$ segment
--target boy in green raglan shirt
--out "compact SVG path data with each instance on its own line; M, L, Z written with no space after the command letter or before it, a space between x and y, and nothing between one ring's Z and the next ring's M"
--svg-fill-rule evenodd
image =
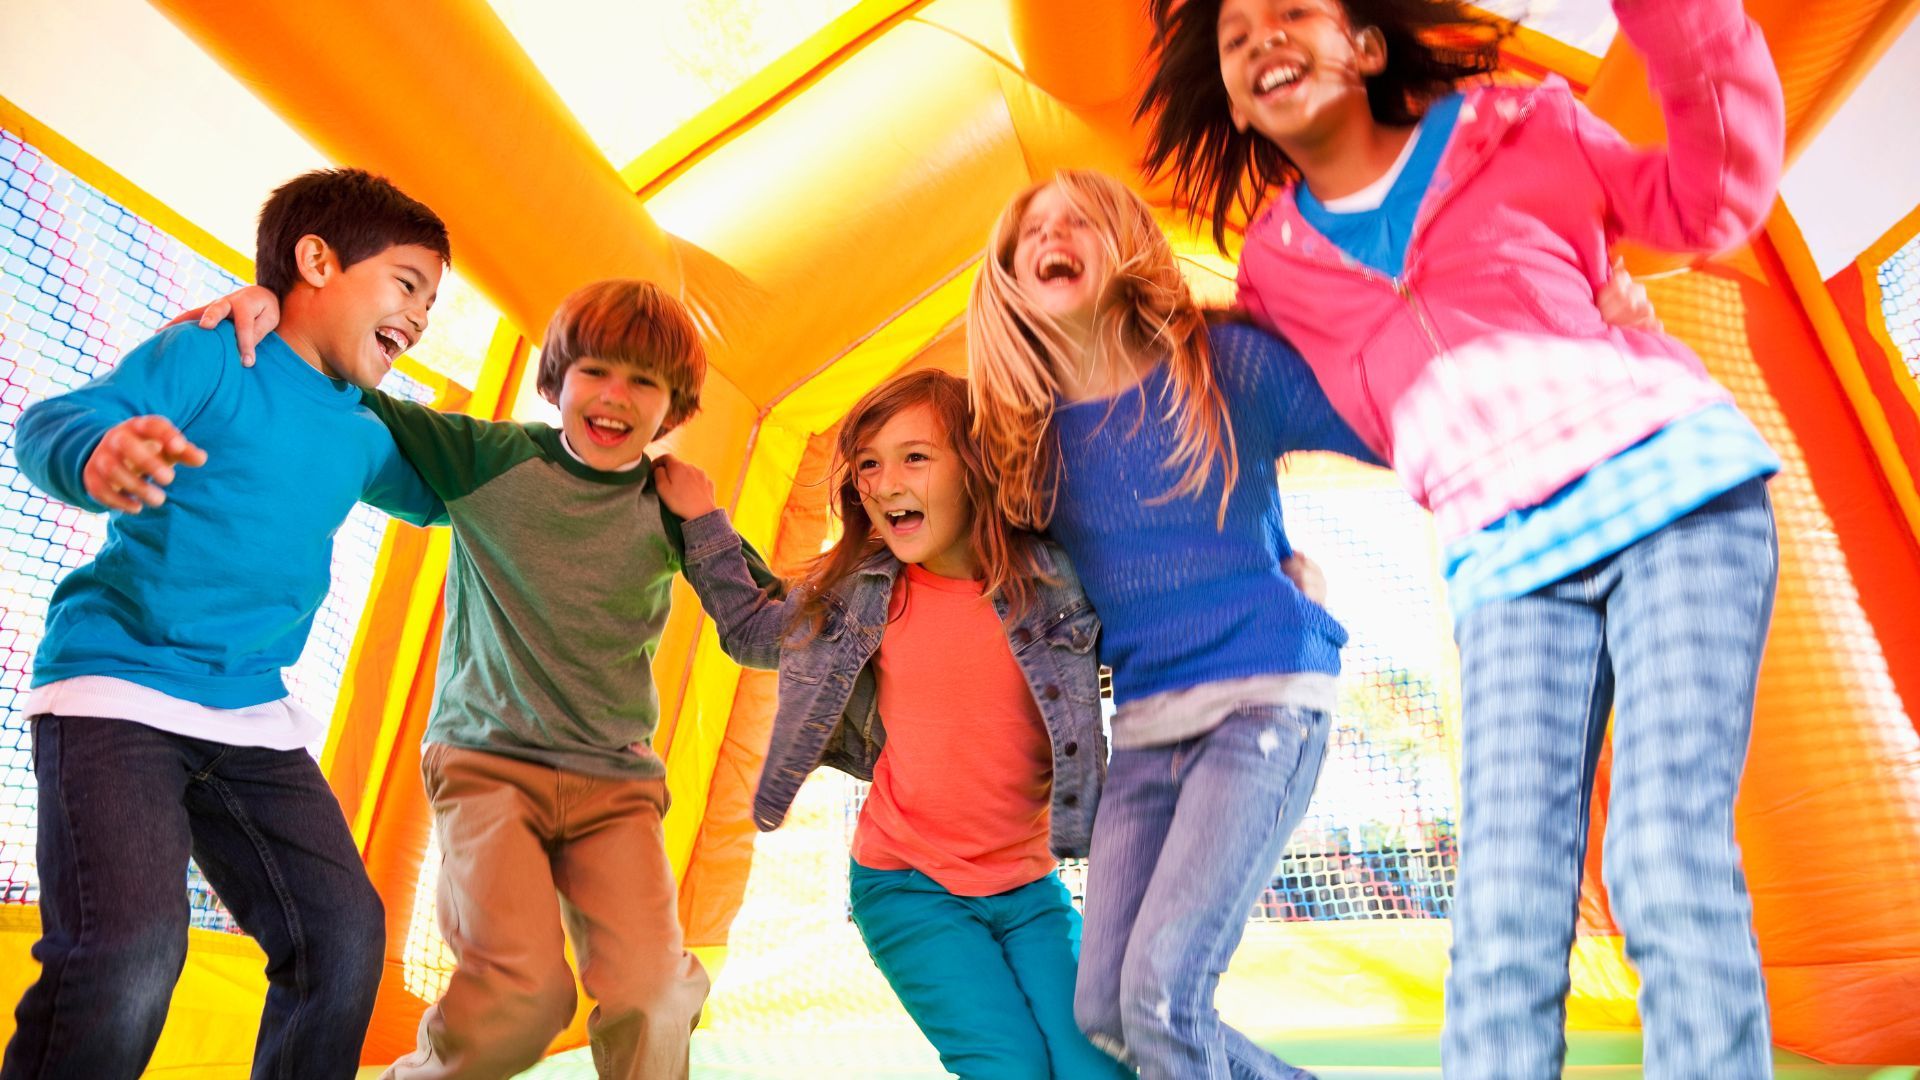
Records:
M536 386L561 412L562 424L494 422L445 413L369 391L365 401L448 509L453 529L435 699L425 738L423 772L441 855L437 917L458 964L445 993L423 1018L417 1049L386 1071L395 1080L508 1076L530 1067L573 1017L576 1001L561 931L572 937L583 984L597 1004L588 1026L596 1069L602 1078L685 1077L690 1037L710 983L699 961L683 948L676 890L660 824L668 802L664 764L650 747L659 709L650 667L686 548L727 532L720 512L683 523L662 504L645 446L696 412L706 358L686 308L648 282L604 280L565 299L547 329ZM242 326L270 325L275 312L238 318ZM232 297L245 310L260 298Z

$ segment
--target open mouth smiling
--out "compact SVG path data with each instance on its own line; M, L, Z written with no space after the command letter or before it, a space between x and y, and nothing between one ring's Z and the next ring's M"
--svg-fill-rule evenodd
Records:
M891 510L885 512L884 517L893 533L897 535L904 535L915 531L924 520L924 512L916 510Z
M1285 62L1275 64L1257 72L1253 81L1253 92L1258 97L1270 99L1281 95L1301 82L1307 71L1306 65L1297 63Z
M380 327L375 330L374 335L378 348L390 367L401 354L409 348L411 343L404 333L389 327Z
M602 445L616 445L625 440L632 431L632 424L611 417L589 416L584 418L584 425L589 436L593 441Z
M1044 253L1037 261L1034 271L1035 278L1043 284L1058 281L1077 281L1084 272L1084 265L1071 255L1060 250Z

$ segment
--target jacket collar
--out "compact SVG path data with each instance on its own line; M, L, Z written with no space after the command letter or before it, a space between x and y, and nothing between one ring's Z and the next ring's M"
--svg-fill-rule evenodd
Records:
M901 573L903 565L887 548L881 546L867 555L854 569L853 574L881 577L891 580ZM1051 576L1058 572L1059 560L1065 556L1053 542L1043 540L1036 544L1035 555L1037 568L1043 573Z
M1413 232L1415 243L1429 218L1469 179L1485 166L1513 128L1526 119L1538 105L1543 92L1572 93L1563 78L1554 74L1539 85L1481 85L1466 90L1454 130L1421 205ZM1290 256L1352 268L1359 265L1318 233L1299 212L1291 183L1274 197L1262 217L1273 220L1255 224L1262 240Z
M904 566L883 544L865 557L854 569L853 575L879 577L891 581L899 576Z

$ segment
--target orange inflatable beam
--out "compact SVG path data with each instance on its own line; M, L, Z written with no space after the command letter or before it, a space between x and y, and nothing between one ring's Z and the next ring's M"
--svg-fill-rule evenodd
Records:
M1119 101L1131 108L1146 71L1143 61L1153 37L1144 1L1117 5L1108 0L1014 0L1008 5L1010 30L1025 75L1035 86L1065 104L1083 108L1111 105Z
M347 0L310 0L296 4L263 4L242 0L155 0L155 6L329 158L378 170L439 213L448 224L460 274L480 287L521 330L537 341L558 301L582 283L604 277L641 277L678 292L682 278L673 246L487 4L480 0L428 0L406 5L403 21L389 5ZM295 54L262 43L298 43Z

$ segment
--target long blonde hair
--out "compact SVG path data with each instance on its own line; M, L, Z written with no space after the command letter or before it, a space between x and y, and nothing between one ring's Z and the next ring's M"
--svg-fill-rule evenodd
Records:
M1209 483L1216 459L1225 475L1217 519L1222 522L1239 472L1231 421L1214 372L1206 322L1176 264L1172 249L1144 202L1118 181L1097 172L1064 169L1051 182L1033 185L1016 196L997 219L969 301L967 327L974 430L992 474L1001 512L1016 526L1040 531L1050 522L1057 500L1060 452L1052 420L1064 365L1072 363L1077 347L1058 322L1023 293L1011 268L1021 220L1035 195L1051 184L1087 219L1105 247L1110 274L1098 291L1091 348L1096 371L1134 370L1144 360L1167 354L1169 392L1164 405L1176 428L1176 446L1164 465L1181 476L1156 502L1199 495Z

